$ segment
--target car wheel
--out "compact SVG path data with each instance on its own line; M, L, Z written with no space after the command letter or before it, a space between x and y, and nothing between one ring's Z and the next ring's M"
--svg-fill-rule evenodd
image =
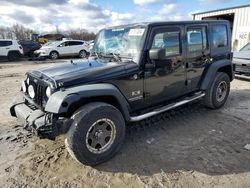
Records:
M84 50L81 50L79 53L79 57L82 58L86 58L87 54L88 53Z
M225 103L228 97L230 90L230 80L229 76L225 73L222 72L218 72L216 75L214 80L210 88L206 92L205 99L204 97L204 102L205 106L213 109L217 109L223 106Z
M50 52L50 55L49 55L51 59L54 59L52 60L57 59L59 58L59 56L58 52L54 51Z
M10 52L8 55L8 60L11 61L15 61L20 59L20 54L17 52Z
M113 106L106 103L98 102L93 102L95 103L90 103L77 110L72 117L73 121L69 130L66 135L65 144L70 154L74 158L79 162L83 164L90 165L95 165L106 161L112 157L118 152L121 147L125 137L125 122L123 117L121 113L118 109Z

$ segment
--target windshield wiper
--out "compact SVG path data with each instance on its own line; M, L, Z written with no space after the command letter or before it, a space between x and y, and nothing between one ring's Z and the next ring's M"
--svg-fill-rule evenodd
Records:
M102 56L103 58L103 53L101 52L92 51L94 52L90 55L93 55L97 57L97 59L101 59Z
M124 59L128 59L129 61L133 61L133 57L121 56L119 53L109 52L108 53L100 52L93 51L93 54L91 55L95 55L97 59L106 58L112 58L116 61L118 62L122 62L123 57Z
M122 61L120 55L121 54L111 52L111 53L106 54L108 55L112 55L116 61Z

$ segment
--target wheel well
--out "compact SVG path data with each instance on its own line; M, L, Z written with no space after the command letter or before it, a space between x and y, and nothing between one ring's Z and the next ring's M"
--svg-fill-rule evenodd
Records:
M8 56L13 53L18 53L16 54L21 55L19 51L17 50L13 50L8 52Z
M93 97L85 98L81 99L81 100L74 103L69 106L67 113L64 114L64 116L69 117L71 117L76 110L77 110L84 105L85 105L92 102L104 102L108 104L112 105L118 109L122 114L125 120L126 118L124 112L118 100L113 96L96 96L98 97Z
M222 67L218 69L218 72L223 72L227 74L228 74L228 77L229 75L231 82L233 79L232 71L233 73L231 65L227 65L227 66Z
M82 51L86 52L86 53L88 52L84 49L82 49L78 52L80 53Z
M59 55L58 51L54 50L53 49L50 53L50 56L52 52L55 52Z

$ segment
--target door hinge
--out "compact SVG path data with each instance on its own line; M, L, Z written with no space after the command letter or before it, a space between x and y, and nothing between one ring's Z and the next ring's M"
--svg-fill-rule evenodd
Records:
M150 93L148 92L143 92L143 98L149 97L150 95Z

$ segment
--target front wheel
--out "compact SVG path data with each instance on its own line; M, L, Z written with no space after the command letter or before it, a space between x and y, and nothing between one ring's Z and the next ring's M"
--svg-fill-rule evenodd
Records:
M214 80L210 88L206 91L206 95L204 99L204 105L209 108L216 109L217 109L223 106L225 103L228 97L230 90L230 80L229 75L223 72L218 72L216 75Z
M106 161L117 153L121 147L125 137L125 122L123 117L121 113L118 109L113 106L106 103L98 102L94 102L86 105L81 108L72 116L73 122L67 134L66 135L65 144L71 156L81 163L88 165L95 165Z
M59 56L58 52L54 51L52 51L49 56L50 58L50 59L54 60L59 58Z

